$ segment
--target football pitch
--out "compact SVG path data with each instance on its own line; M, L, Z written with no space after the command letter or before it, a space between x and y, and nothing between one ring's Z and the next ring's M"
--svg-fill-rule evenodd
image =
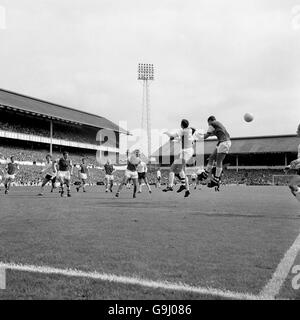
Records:
M183 194L165 193L155 187L151 196L145 189L132 200L132 190L124 189L119 198L115 198L113 193L105 193L103 186L87 188L87 193L72 192L72 198L61 198L58 193L45 193L44 197L37 197L38 188L14 187L6 197L1 190L0 201L0 275L5 286L0 292L0 299L300 299L300 289L295 288L295 266L300 265L300 206L285 187L227 186L216 192L205 187L200 190L192 190L190 198L184 198Z

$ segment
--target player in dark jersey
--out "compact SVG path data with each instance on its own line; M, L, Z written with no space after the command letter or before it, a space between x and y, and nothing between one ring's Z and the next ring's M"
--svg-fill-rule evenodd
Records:
M67 151L63 152L63 157L59 160L57 165L58 167L58 171L57 178L61 185L61 191L60 189L61 197L63 197L64 193L64 184L66 184L67 188L67 196L71 198L70 190L70 186L71 176L73 173L73 166L71 160L69 159L69 155Z
M87 180L89 176L89 172L88 165L86 163L86 159L84 158L82 158L82 164L81 162L80 167L78 173L78 177L80 180L80 185L76 187L78 193L81 187L83 188L83 192L86 192L86 190L85 188Z
M211 136L216 136L218 140L217 146L212 154L210 155L207 166L204 172L201 173L199 177L201 181L206 180L211 172L213 167L213 164L216 160L216 172L212 176L211 181L206 185L210 188L216 187L220 185L220 180L222 172L223 162L226 156L229 152L231 145L230 136L226 129L214 116L209 116L208 121L209 127L207 132L204 136L204 140Z
M114 167L111 163L111 161L109 158L104 166L105 176L105 184L106 188L105 192L107 193L108 191L113 192L112 187L113 189L114 179L113 172L115 171Z
M17 172L18 169L19 171L19 167L17 163L15 163L15 159L14 156L11 156L10 161L7 165L5 171L6 169L6 175L4 183L5 189L5 194L8 194L11 184L11 183L15 181L15 176Z
M125 175L122 182L120 184L115 197L119 197L120 192L122 189L123 185L126 185L131 178L134 186L133 194L133 198L136 198L137 187L138 183L138 176L137 167L141 161L140 156L140 152L137 148L137 150L135 150L131 156L129 156L127 163L127 168L125 172Z

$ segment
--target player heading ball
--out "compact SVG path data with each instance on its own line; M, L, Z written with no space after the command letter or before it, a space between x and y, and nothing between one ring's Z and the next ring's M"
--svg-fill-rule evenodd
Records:
M229 152L231 145L230 136L226 129L222 123L216 120L215 116L211 116L207 119L209 127L207 132L204 136L204 140L212 136L217 136L218 142L214 151L210 156L208 162L207 166L204 171L199 176L200 180L206 180L211 172L213 167L214 162L216 162L216 172L212 176L211 181L207 185L209 188L218 187L220 183L220 178L222 173L223 165L223 161Z

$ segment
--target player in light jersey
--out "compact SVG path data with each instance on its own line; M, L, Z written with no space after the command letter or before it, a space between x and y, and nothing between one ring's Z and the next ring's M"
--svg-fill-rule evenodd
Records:
M194 187L195 190L197 187L197 174L198 173L194 172L191 174L191 178L192 184Z
M156 173L156 176L157 180L156 187L160 188L161 186L161 176L162 178L161 172L159 167Z
M6 172L4 184L5 188L5 194L8 194L11 184L15 179L15 174L16 176L18 169L19 171L19 167L17 163L15 163L15 159L14 156L11 156L10 161L7 165L5 169Z
M105 176L105 181L106 191L104 192L109 192L107 191L113 192L112 187L113 189L114 180L114 176L113 174L115 170L114 166L111 164L111 160L109 158L104 166Z
M67 196L71 198L70 189L70 185L71 177L73 174L73 167L72 162L69 158L69 155L67 151L63 152L63 157L59 160L57 164L58 168L57 178L61 185L61 191L60 189L61 197L63 197L64 193L64 184L66 184L67 188Z
M119 195L122 189L123 185L127 184L129 179L133 179L132 180L134 186L133 193L133 198L136 198L137 187L138 181L138 176L137 167L140 162L141 162L140 156L140 152L138 149L133 152L133 154L129 156L127 163L127 168L125 172L125 176L124 176L123 180L119 186L118 191L117 189L116 197L119 197Z
M76 187L78 193L81 187L83 188L83 192L86 192L86 190L85 188L87 180L89 176L89 172L88 165L86 163L86 159L84 158L82 158L82 164L81 162L80 167L78 173L78 177L80 180L80 185Z
M148 181L147 174L148 170L147 166L145 162L141 161L137 166L138 177L139 187L139 193L143 192L142 191L142 186L143 180L146 185L150 194L152 193L151 188Z
M55 188L55 186L57 171L57 169L55 161L52 161L52 157L50 154L46 156L46 162L45 167L42 171L41 169L41 174L45 174L42 184L40 193L37 195L42 196L43 196L44 187L45 187L48 182L51 182L51 191L52 193Z
M189 186L189 181L187 176L185 173L185 167L187 163L191 160L194 154L194 150L193 143L195 140L196 129L189 127L189 121L184 118L181 122L181 128L177 133L173 134L166 132L164 133L169 136L171 141L177 138L181 139L181 150L179 158L175 160L170 169L169 178L169 182L168 187L163 190L163 192L173 191L174 182L175 174L178 175L182 183L181 187L179 188L178 192L185 190L185 197L188 197L190 195Z
M212 188L220 185L220 179L222 172L223 161L229 152L231 145L230 136L226 129L213 115L208 118L208 123L209 127L207 132L204 136L204 140L211 136L216 136L218 140L217 146L212 154L210 155L207 166L204 172L201 173L200 177L199 177L201 181L207 179L212 170L214 161L216 161L216 172L212 176L211 181L206 185L210 188Z
M298 152L297 159L293 160L290 164L290 165L285 168L286 173L289 170L297 170L297 176L291 179L290 184L289 182L289 187L292 193L300 203L300 143L298 146ZM300 125L299 123L297 130L297 136L300 137Z

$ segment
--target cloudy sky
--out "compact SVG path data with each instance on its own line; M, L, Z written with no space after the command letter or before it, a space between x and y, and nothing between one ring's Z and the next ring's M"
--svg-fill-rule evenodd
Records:
M152 127L156 129L176 128L182 118L188 118L194 127L205 128L208 115L215 115L228 129L232 136L283 134L294 133L300 117L300 0L121 0L0 0L2 15L5 8L6 28L0 29L0 87L41 98L104 116L115 122L127 121L129 130L140 128L141 118L142 85L137 80L137 66L139 62L153 63L155 67L155 80L150 87L151 93ZM255 120L251 124L245 123L242 118L245 112L253 113Z

